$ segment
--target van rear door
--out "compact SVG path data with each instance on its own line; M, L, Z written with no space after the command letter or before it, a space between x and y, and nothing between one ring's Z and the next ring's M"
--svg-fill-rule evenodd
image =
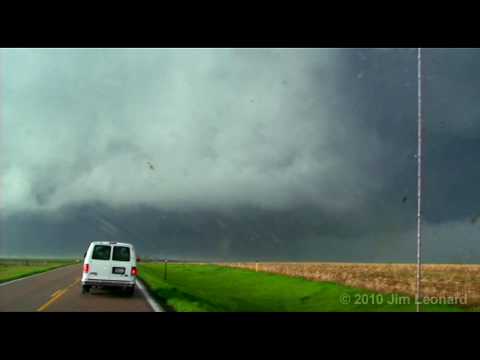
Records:
M132 281L131 270L134 254L131 247L124 245L113 245L111 267L112 265L111 274L111 279L115 280Z
M93 248L91 258L89 262L90 266L89 277L93 279L106 280L110 280L111 266L111 256L112 248L110 245L100 244L95 244Z

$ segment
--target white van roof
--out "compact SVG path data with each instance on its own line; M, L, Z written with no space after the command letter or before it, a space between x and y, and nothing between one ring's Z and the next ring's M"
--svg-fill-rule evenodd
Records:
M133 245L128 243L117 242L111 241L113 242L105 241L94 241L90 244L99 245L117 245L122 246L133 247Z

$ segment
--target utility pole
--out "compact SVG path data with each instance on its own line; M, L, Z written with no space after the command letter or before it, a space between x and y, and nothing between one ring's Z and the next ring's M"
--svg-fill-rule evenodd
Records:
M418 117L417 121L418 131L417 144L418 148L417 153L417 258L416 281L416 311L420 313L421 289L421 214L422 176L422 133L422 56L422 49L418 47L417 54L417 66L418 98Z

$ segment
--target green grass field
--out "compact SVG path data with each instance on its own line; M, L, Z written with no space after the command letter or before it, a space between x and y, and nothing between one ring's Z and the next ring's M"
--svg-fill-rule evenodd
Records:
M9 281L24 277L43 272L67 265L71 264L75 261L67 260L29 260L25 259L21 260L18 259L14 260L4 260L0 259L0 283Z
M153 295L168 309L181 312L353 312L361 312L384 311L390 312L409 311L415 311L414 299L409 298L408 302L397 300L395 304L388 304L392 298L392 294L380 294L332 283L312 281L269 273L257 272L250 270L229 268L213 265L187 264L168 264L167 281L164 280L164 263L145 263L139 265L140 277L146 284ZM445 305L423 305L421 311L462 311L461 308Z

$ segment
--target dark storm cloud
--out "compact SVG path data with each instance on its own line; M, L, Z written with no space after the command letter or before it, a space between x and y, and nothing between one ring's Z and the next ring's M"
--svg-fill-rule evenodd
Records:
M147 254L205 258L259 258L378 261L413 261L415 252L416 196L416 49L194 50L3 50L3 150L1 173L3 181L2 252L10 253L62 248L65 253L81 252L89 240L118 238L136 243ZM425 224L426 252L432 261L466 261L480 249L474 242L479 231L467 218L479 210L475 198L479 172L475 164L479 113L475 99L480 83L477 66L480 59L478 51L457 49L442 50L425 49L424 107L426 127L425 152Z
M282 208L296 201L319 200L316 184L320 174L327 179L336 167L344 167L328 140L338 129L328 127L330 97L335 84L335 50L264 50L6 50L4 54L4 126L10 134L4 139L6 154L2 171L6 189L4 211L57 209L61 206L99 200L117 206L144 204L164 208L194 207L205 208L257 204L273 208ZM331 75L321 77L324 86L318 89L310 74L318 68ZM156 164L154 173L144 165L149 162ZM322 201L334 202L326 193Z

